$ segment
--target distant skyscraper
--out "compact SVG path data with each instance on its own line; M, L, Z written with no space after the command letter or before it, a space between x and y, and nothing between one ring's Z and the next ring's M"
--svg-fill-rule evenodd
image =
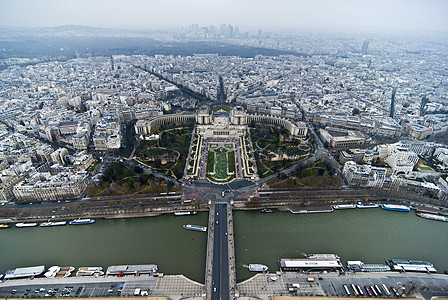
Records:
M199 30L199 25L197 24L192 24L190 28L191 31L196 32Z
M112 71L115 70L114 67L114 62L112 54L110 58L111 60L111 67Z
M232 25L228 25L228 35L229 37L233 37L234 31L233 27Z
M425 110L425 105L429 103L429 99L425 96L424 96L421 101L420 110L420 116L424 116Z
M227 33L227 26L226 24L222 24L220 27L220 34L222 35L226 35Z
M365 42L364 40L361 51L362 55L367 55L367 53L369 45L369 41L366 40Z
M394 118L395 114L395 100L396 88L393 88L392 93L391 100L390 113L390 117L393 118Z
M238 25L235 25L234 30L234 34L235 36L239 36L239 30Z

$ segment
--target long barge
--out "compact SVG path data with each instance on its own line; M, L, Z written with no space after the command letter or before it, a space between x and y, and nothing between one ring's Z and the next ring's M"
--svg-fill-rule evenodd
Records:
M197 213L196 211L181 211L177 212L172 213L176 216L194 215L198 214Z
M22 222L21 223L17 223L14 225L18 228L31 227L36 227L37 225L37 223L26 223Z
M448 218L444 216L434 214L418 212L417 215L420 217L427 219L439 221L448 222Z
M382 204L381 207L382 209L394 211L407 212L408 212L412 209L411 208L405 205L393 204Z
M69 225L76 225L91 224L95 223L95 220L93 219L77 219L72 221L71 222L70 220Z
M58 221L52 222L54 221L47 221L49 222L44 222L39 225L41 227L46 227L59 226L63 226L67 224L67 222L65 221Z
M356 208L356 205L354 204L341 204L339 205L333 205L333 208L337 210L344 209L352 209Z
M207 231L207 227L203 226L187 224L182 226L184 227L182 228L189 230L205 232Z
M386 259L386 263L393 271L408 272L417 272L436 273L437 271L434 267L432 263L425 261L418 260L398 259Z

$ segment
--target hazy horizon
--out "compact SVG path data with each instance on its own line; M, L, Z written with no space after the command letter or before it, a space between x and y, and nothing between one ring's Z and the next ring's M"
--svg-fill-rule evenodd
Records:
M347 0L334 1L328 0L280 0L276 1L264 0L166 0L162 2L139 0L98 0L94 1L82 0L0 0L0 27L48 27L68 25L77 25L108 28L117 28L138 30L173 29L196 24L203 26L226 24L238 25L242 30L247 30L260 28L264 30L307 30L311 29L324 30L372 30L379 29L448 31L448 1L442 0L388 0L365 1Z

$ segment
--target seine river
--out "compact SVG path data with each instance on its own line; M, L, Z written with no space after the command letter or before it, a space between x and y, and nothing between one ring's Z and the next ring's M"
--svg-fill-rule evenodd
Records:
M441 272L448 268L448 257L445 252L448 247L448 223L423 219L416 216L414 212L407 213L386 211L377 208L373 209L356 209L314 214L293 214L286 212L263 214L257 211L234 211L237 282L248 279L252 274L244 267L250 263L261 263L267 265L272 272L278 270L277 261L281 258L301 258L303 253L337 253L344 263L348 260L361 260L367 263L384 263L385 258L403 258L429 260ZM123 264L158 264L160 272L167 274L184 274L195 281L204 282L204 276L206 245L206 233L184 230L182 224L207 225L208 213L200 213L194 216L180 216L166 215L152 218L113 220L98 220L95 224L87 225L54 227L14 228L0 230L0 274L8 269L25 266L44 265L48 268L53 265L68 266L104 266Z

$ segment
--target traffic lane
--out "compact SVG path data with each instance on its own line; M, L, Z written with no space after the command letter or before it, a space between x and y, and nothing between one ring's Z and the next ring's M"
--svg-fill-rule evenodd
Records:
M215 213L214 220L215 218L214 231L213 259L212 266L213 267L212 274L212 299L220 299L219 294L221 291L221 259L222 241L220 237L221 233L220 219L219 216L221 212L220 205L215 205Z
M229 299L229 265L228 246L228 242L227 229L228 231L227 222L227 204L223 204L221 208L220 216L221 229L221 233L220 237L222 241L221 242L221 254L222 252L221 259L221 284L220 299Z
M228 257L227 228L227 209L226 204L215 204L215 223L214 242L213 269L212 288L213 290L212 295L212 299L229 299L229 288Z

